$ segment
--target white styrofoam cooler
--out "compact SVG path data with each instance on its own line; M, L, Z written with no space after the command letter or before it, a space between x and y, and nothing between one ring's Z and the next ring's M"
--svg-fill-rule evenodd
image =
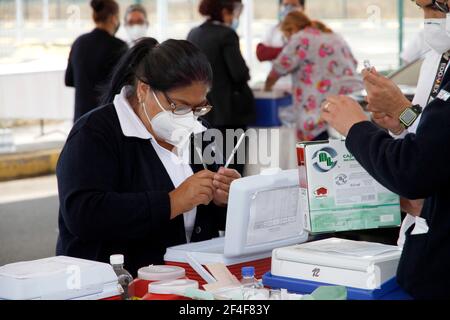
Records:
M117 296L121 294L118 286L118 279L111 265L104 263L63 256L58 256L38 260L21 262L9 264L0 267L0 299L9 300L97 300Z
M303 230L303 220L300 215L298 195L299 187L298 170L292 170L282 171L278 169L270 169L257 176L251 176L236 180L231 184L228 208L225 237L210 240L196 243L191 243L168 248L165 257L165 261L186 262L185 256L188 252L201 263L221 262L226 265L237 264L271 257L272 249L305 242L309 234Z
M402 250L399 247L380 244L332 238L273 250L272 263L272 275L281 277L325 283L332 285L339 285L368 290L372 290L378 288L384 283L395 277ZM378 247L380 251L378 254L364 254L358 255L351 252L347 254L338 252L328 251L318 251L313 248L317 246L329 246L335 244L349 245L353 247L354 252L358 250L364 249L365 246Z

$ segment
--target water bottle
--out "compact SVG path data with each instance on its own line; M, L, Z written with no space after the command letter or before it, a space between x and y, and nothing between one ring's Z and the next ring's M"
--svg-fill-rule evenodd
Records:
M242 293L244 300L250 300L258 294L258 289L263 289L263 287L261 283L255 278L255 268L253 267L243 267L241 270L242 277L241 281L242 289Z
M110 258L110 263L113 267L113 269L116 274L118 278L118 282L121 288L122 294L121 293L122 300L130 300L131 298L130 292L129 290L129 286L133 280L133 278L129 272L123 267L124 261L124 256L120 254L115 254L117 255L111 255Z
M241 271L242 275L241 283L244 288L259 289L263 288L262 284L255 278L255 268L253 267L243 267Z

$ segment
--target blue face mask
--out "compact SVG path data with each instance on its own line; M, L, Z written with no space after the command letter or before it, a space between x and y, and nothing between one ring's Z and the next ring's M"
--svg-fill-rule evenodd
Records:
M238 29L239 25L239 20L238 18L234 18L231 24L231 28L235 30L236 31Z
M281 7L279 14L279 21L283 21L288 14L296 9L297 7L293 5L285 5Z

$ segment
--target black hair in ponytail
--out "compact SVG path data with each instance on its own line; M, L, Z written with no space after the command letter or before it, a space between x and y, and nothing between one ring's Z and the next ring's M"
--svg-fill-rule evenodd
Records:
M119 11L119 7L118 3L114 0L91 0L90 4L94 12L93 13L93 18L96 23L102 22L106 22L110 16L118 15Z
M195 45L185 40L175 40L171 39L159 44L158 41L152 38L142 38L123 56L113 71L112 77L102 100L103 104L107 104L112 102L116 94L118 94L123 87L128 85L136 88L137 81L140 80L149 85L153 90L166 92L174 89L190 85L194 82L203 82L210 86L212 82L212 70L207 58Z

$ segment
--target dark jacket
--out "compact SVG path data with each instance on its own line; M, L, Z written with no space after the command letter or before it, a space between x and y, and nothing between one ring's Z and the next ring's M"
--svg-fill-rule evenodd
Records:
M210 92L207 97L214 108L205 118L213 127L237 127L241 126L245 127L253 121L255 116L255 110L253 94L247 83L250 78L249 70L241 53L238 36L234 30L221 24L208 21L203 24L193 29L189 34L187 39L199 47L206 55L212 67L213 73L213 84Z
M82 35L76 39L71 49L65 76L65 82L66 86L75 87L75 107L74 122L83 115L100 105L101 92L100 88L107 80L121 56L126 52L128 48L125 42L111 35L106 31L96 28L92 32Z
M161 264L167 247L186 243L183 215L170 221L170 202L168 193L174 189L173 183L149 140L127 137L123 134L114 105L110 104L96 109L82 117L74 126L63 149L57 165L57 175L60 205L59 216L59 235L56 254L65 255L110 263L109 256L116 253L125 254L125 266L135 277L138 268L152 264ZM198 207L192 242L219 237L218 230L224 230L226 209L211 205ZM193 172L204 170L202 165L193 165ZM218 169L212 165L211 170Z
M347 137L346 144L349 150L369 173L383 185L392 191L410 199L426 199L421 215L428 223L429 230L427 234L411 235L414 226L407 231L405 242L397 276L399 284L412 296L419 299L442 298L450 298L450 168L447 163L450 158L450 98L447 102L438 98L427 106L424 112L416 134L408 134L404 139L396 140L370 122L361 122L352 127ZM450 93L450 72L446 73L443 89Z

